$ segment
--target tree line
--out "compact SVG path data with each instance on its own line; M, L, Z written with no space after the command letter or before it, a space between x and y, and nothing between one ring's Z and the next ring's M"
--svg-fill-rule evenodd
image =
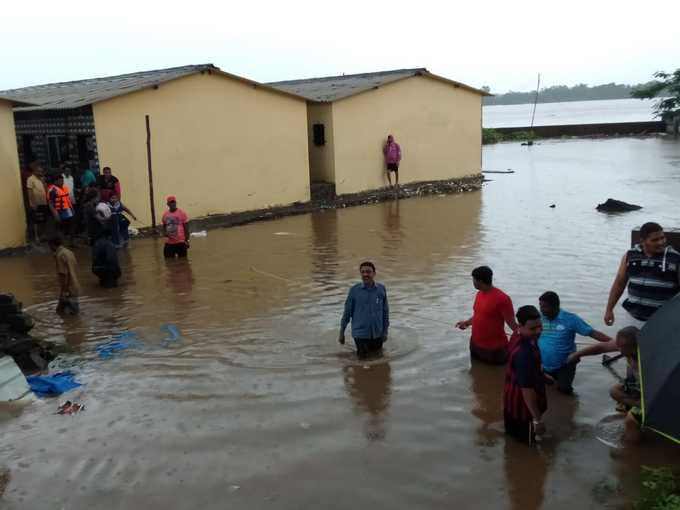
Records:
M648 87L655 82L649 82L644 84L630 85L611 83L593 86L585 84L579 84L572 87L560 85L543 88L539 91L538 102L543 103L577 101L619 99L631 98L634 91ZM490 97L484 97L483 105L506 105L534 103L535 91L527 92L511 92ZM482 87L483 90L490 91L489 87Z

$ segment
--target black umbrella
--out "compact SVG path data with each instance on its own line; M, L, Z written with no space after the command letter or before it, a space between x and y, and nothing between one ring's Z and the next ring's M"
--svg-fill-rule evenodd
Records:
M639 368L642 399L643 425L680 444L680 296L676 296L661 307L647 322L642 329L639 340Z

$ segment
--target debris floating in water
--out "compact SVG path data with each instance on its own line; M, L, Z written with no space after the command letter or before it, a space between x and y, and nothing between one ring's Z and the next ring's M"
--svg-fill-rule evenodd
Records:
M206 230L201 230L203 231L193 232L189 235L192 237L207 237L207 235L208 235Z

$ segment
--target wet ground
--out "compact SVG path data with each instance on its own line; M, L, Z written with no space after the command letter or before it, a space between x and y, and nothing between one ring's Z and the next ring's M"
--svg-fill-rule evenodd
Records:
M383 508L400 509L457 507L462 508L626 508L638 490L640 464L680 464L680 450L668 442L651 436L641 448L617 448L619 425L606 389L615 381L596 359L585 360L578 369L575 399L550 392L549 437L537 452L503 437L500 404L503 370L469 363L466 333L452 330L451 323L469 316L473 294L468 273L483 262L495 268L497 285L510 293L517 305L532 303L548 288L560 293L564 306L610 334L601 317L616 265L629 242L630 229L650 219L678 227L677 200L680 190L680 144L658 139L619 139L599 141L552 141L526 148L514 143L484 147L484 168L490 170L515 169L514 175L494 175L481 192L382 203L212 231L193 240L189 261L165 263L160 241L140 239L123 255L124 275L118 290L97 289L86 252L78 252L84 293L81 317L63 321L54 315L56 287L50 256L1 258L2 289L14 292L39 322L33 334L65 344L69 351L56 362L56 368L72 368L85 386L70 397L86 403L86 410L74 416L55 415L58 402L44 399L22 410L0 410L0 467L7 482L0 508L23 509L203 508ZM337 330L346 290L358 277L358 262L373 259L390 298L393 326L383 361L357 363L350 348L337 345ZM99 357L95 346L124 331L137 338L137 345L106 360ZM617 215L598 214L594 206L610 196L645 206L641 211ZM624 313L619 309L617 326L626 325Z

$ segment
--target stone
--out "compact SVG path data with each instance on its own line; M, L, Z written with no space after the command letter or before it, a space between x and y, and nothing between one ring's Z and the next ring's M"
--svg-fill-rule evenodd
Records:
M596 210L603 212L625 212L638 210L642 209L642 206L631 204L625 202L610 198L609 198L603 203L597 205Z

